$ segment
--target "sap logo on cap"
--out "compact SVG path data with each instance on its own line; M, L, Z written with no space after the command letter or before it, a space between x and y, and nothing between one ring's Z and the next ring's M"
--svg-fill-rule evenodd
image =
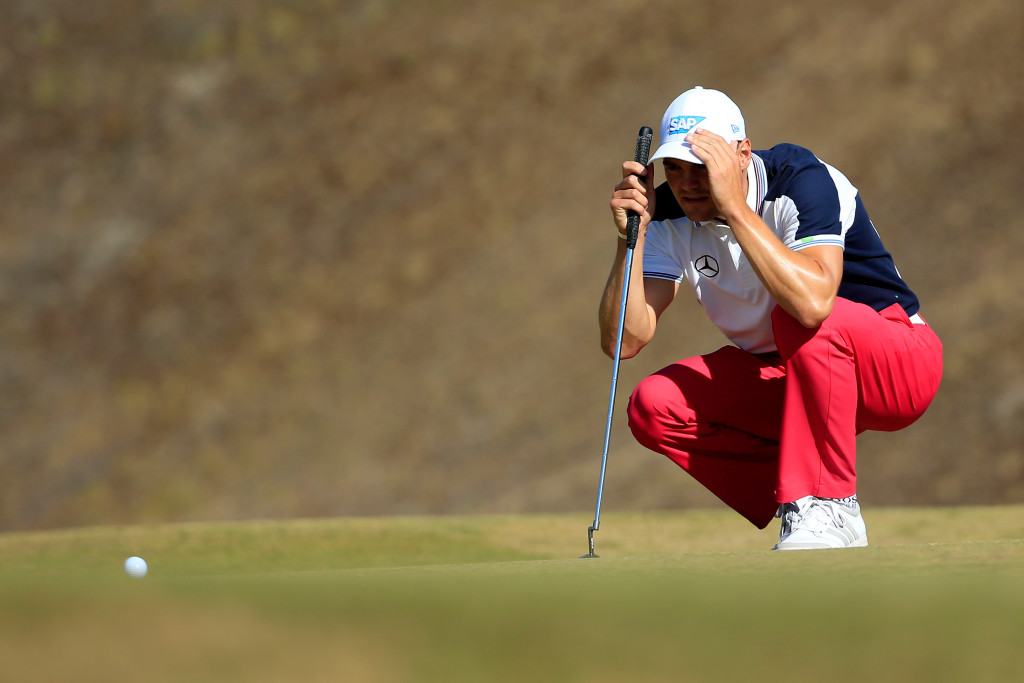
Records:
M670 118L667 135L683 134L687 133L707 117L701 116L678 116L671 119Z

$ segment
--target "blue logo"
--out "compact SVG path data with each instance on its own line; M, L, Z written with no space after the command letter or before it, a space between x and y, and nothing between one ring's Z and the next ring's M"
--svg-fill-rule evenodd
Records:
M667 135L686 134L706 118L702 116L678 116L670 119L668 127Z
M739 126L735 124L731 124L731 128L733 133L737 134L741 131L740 130Z

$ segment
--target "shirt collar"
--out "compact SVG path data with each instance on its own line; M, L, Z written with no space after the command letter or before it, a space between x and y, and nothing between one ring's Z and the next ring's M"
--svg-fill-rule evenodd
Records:
M764 163L757 155L752 153L751 156L751 163L748 167L747 171L748 185L748 191L746 200L749 207L759 215L761 215L767 190L767 179Z

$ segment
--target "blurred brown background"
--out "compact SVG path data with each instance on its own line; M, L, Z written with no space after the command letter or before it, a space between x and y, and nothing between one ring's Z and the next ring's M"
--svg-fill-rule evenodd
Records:
M374 1L5 0L0 15L0 530L153 521L379 514L578 511L585 528L596 494L611 364L599 350L595 309L616 245L606 203L640 125L658 126L664 107L694 83L725 90L743 108L755 149L796 141L844 171L861 190L873 219L946 346L946 374L941 394L926 417L903 433L861 437L861 497L872 505L1024 502L1024 309L1021 122L1024 118L1024 4L1002 0L829 3L700 3L680 0L492 3ZM718 505L674 466L631 442L620 409L635 381L666 363L725 343L694 305L682 299L642 355L623 364L604 510Z

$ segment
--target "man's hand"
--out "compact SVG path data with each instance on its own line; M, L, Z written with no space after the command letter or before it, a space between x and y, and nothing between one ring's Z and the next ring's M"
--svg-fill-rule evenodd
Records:
M728 218L735 215L735 211L746 207L746 199L743 182L745 176L744 155L739 153L735 146L717 134L702 129L698 129L687 134L686 141L690 143L692 152L702 161L707 169L712 198L724 218Z
M610 204L615 224L620 234L625 234L627 230L628 211L634 211L641 217L639 235L644 236L648 224L653 216L655 207L654 170L653 164L646 167L634 161L625 161L622 166L623 180L615 186L613 197Z

